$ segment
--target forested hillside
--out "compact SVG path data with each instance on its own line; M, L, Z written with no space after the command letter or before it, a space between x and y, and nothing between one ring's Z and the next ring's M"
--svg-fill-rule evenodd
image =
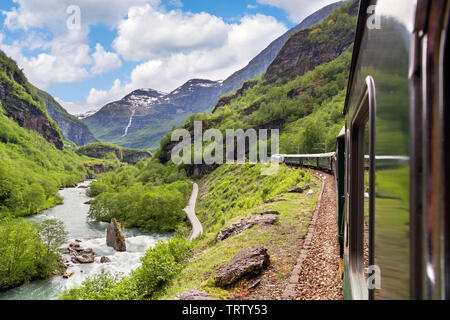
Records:
M73 150L65 149L59 129L53 120L49 118L44 103L39 97L35 89L29 82L13 60L9 59L4 53L0 51L0 291L14 287L31 280L46 278L62 266L57 248L64 240L64 230L60 223L53 221L48 221L36 227L20 217L34 214L44 209L54 206L63 200L57 195L58 188L73 185L87 177L88 170L85 166L86 158L78 156ZM52 240L44 234L56 236Z
M0 216L21 216L33 214L45 208L50 207L61 201L56 194L59 187L72 185L86 177L87 171L84 165L85 160L79 156L72 150L64 149L59 129L47 114L44 103L39 97L33 86L29 83L14 61L10 59L0 51L0 88L2 88L0 102Z

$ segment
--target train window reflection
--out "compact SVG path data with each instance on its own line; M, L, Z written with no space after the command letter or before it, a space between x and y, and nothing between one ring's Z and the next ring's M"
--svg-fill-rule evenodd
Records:
M362 99L352 122L351 133L351 151L350 176L348 177L350 181L350 209L349 215L350 221L350 261L353 286L357 292L353 292L353 296L357 296L360 299L373 299L373 292L368 285L371 274L368 274L369 267L373 264L373 249L372 245L373 227L373 200L371 196L373 192L373 187L374 179L371 164L373 149L374 132L370 131L373 120L373 111L371 107L373 96L368 88Z
M364 228L363 226L364 234L363 247L364 271L365 279L368 280L369 256L369 245L370 239L369 234L370 230L369 226L370 216L370 211L369 207L370 203L370 174L369 170L370 166L370 152L369 129L369 123L367 122L365 126L364 135L364 163L363 167L364 173L364 188L362 193L364 204Z

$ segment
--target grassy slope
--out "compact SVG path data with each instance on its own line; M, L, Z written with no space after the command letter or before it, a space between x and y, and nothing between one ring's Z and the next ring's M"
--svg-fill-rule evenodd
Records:
M221 266L231 260L233 256L241 250L252 246L266 246L271 257L271 267L269 272L275 280L284 281L288 278L295 264L297 254L301 248L302 241L306 234L317 199L320 183L308 173L300 170L294 170L282 166L278 175L272 176L261 176L260 171L262 167L258 165L239 166L235 165L224 165L200 182L200 191L197 212L198 216L205 228L205 235L200 239L194 240L194 245L197 257L190 261L181 273L165 291L160 295L159 299L169 299L186 290L193 289L205 291L217 299L223 299L232 298L232 295L246 295L245 282L234 288L226 290L215 287L214 282L214 272ZM280 212L280 222L273 226L258 226L245 231L241 234L216 244L215 238L220 230L250 215L269 210L275 210ZM315 193L313 196L285 193L292 187L297 185L301 186L310 184ZM263 204L263 200L278 196L288 201Z
M85 178L87 173L83 163L88 159L80 157L70 149L58 150L37 133L33 131L23 129L13 121L0 113L0 177L1 181L0 188L0 215L11 213L15 215L24 215L35 212L29 212L29 193L34 189L38 196L42 193L42 201L37 201L33 211L37 211L53 206L61 201L56 195L59 187L68 186Z

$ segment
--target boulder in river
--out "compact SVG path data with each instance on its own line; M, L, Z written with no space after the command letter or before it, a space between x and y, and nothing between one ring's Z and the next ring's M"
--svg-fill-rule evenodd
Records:
M79 243L73 242L75 243L71 243L67 249L73 263L80 263L84 264L93 263L95 260L95 255L92 248L89 248L85 249L81 247Z
M107 243L107 246L112 247L117 251L122 252L126 251L126 244L125 237L121 230L120 226L116 219L112 219L107 229L107 235L106 239Z
M95 261L95 255L92 249L88 248L88 249L80 251L75 251L71 252L71 261L74 263L78 263L85 264L94 263Z
M255 247L251 247L241 251L223 268L219 271L215 277L216 285L224 288L234 284L240 280L245 278L248 279L252 279L262 274L262 273L270 264L270 258L266 248L259 246Z
M213 298L206 293L194 290L188 290L186 291L185 291L173 299L174 300L197 301L204 300L214 300Z
M241 220L227 228L220 231L216 238L216 241L222 241L232 236L236 236L244 231L253 227L256 225L273 225L278 221L278 217L274 214L269 214L262 216L250 216Z
M100 262L103 263L108 263L112 261L107 257L103 256L102 258L101 256Z

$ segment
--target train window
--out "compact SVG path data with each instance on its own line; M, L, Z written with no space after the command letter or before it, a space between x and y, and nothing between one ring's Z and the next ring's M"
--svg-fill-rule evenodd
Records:
M351 141L350 156L351 160L350 167L350 186L349 220L350 244L349 248L350 254L350 272L352 279L353 296L362 299L373 299L373 291L368 289L368 279L370 275L367 270L373 263L373 206L374 176L373 163L374 152L373 148L374 144L375 95L373 79L369 77L366 82L367 88L362 97L358 108L352 122L350 131Z

